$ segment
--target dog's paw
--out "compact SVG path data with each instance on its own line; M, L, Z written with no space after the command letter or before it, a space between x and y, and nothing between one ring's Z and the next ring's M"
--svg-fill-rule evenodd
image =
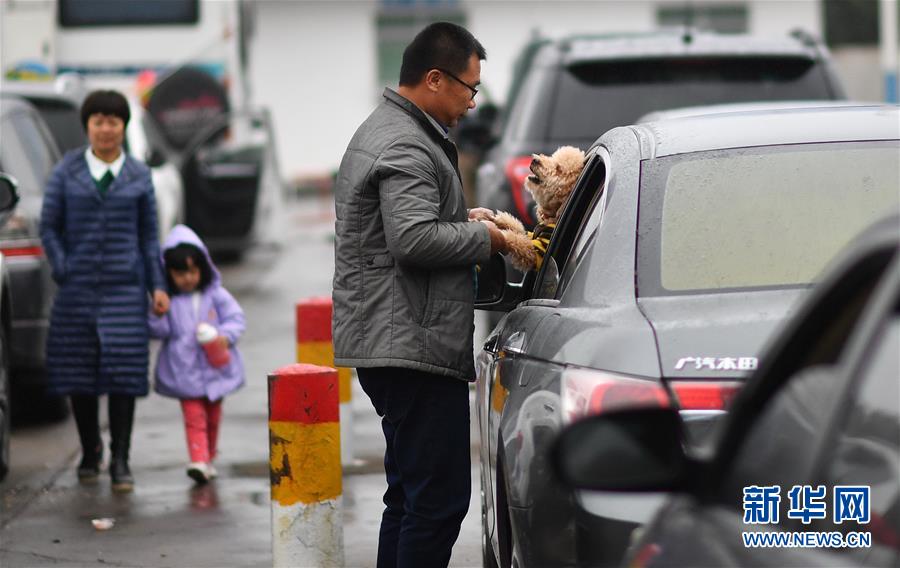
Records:
M509 230L518 233L525 234L525 229L521 222L515 217L509 213L504 211L500 211L495 214L493 221L501 230Z
M506 243L506 253L514 267L522 272L526 272L535 268L537 259L533 244L530 238L526 234L508 230L502 230Z

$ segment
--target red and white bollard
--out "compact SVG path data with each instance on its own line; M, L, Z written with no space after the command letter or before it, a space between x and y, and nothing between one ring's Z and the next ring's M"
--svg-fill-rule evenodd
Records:
M278 369L268 377L271 503L273 566L278 568L303 566L338 567L343 566L342 498L342 476L339 415L339 388L337 371L333 368L304 364L293 364Z
M334 351L332 333L332 298L323 296L304 299L296 303L296 324L297 362L334 367ZM340 390L341 461L343 465L351 465L354 461L352 398L351 368L337 368Z

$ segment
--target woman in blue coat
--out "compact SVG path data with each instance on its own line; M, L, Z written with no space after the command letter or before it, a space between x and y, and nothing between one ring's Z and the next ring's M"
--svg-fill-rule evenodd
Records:
M108 395L111 458L109 469L114 491L132 491L134 481L128 463L135 397L148 394L148 329L146 317L149 302L158 315L167 312L169 301L160 267L155 198L149 168L122 151L125 129L130 116L127 100L116 91L93 91L85 100L80 113L90 146L69 152L55 168L45 191L41 219L41 236L58 290L52 309L47 347L48 388L51 393L70 396L82 448L82 459L77 471L80 482L97 482L103 456L98 417L98 396Z

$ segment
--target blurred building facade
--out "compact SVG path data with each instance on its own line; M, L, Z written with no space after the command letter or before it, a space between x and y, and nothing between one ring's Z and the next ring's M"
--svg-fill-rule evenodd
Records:
M383 87L396 85L403 46L429 21L452 20L468 27L489 51L482 73L484 96L501 106L512 76L512 63L519 50L534 36L557 37L571 34L653 30L661 26L680 26L690 19L697 27L765 35L784 35L799 27L817 36L841 38L832 48L837 68L846 82L851 97L863 100L884 100L883 72L879 64L878 40L865 21L861 31L842 32L843 22L860 20L846 14L847 6L877 15L878 6L897 8L896 0L574 0L342 0L168 0L162 3L151 0L101 0L82 4L144 6L159 21L142 27L113 20L86 26L84 18L98 17L78 11L78 0L3 0L0 4L0 62L5 75L24 61L32 61L54 72L68 70L109 77L189 62L200 65L227 81L236 106L246 99L271 108L284 176L333 172L353 131L379 100ZM167 12L159 16L159 5L167 5Z

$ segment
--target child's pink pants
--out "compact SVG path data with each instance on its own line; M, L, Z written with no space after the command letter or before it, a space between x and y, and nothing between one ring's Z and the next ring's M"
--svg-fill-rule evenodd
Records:
M191 462L198 462L209 463L216 457L217 440L222 408L222 400L212 402L204 398L200 399L182 399L181 403L184 419L188 449Z

